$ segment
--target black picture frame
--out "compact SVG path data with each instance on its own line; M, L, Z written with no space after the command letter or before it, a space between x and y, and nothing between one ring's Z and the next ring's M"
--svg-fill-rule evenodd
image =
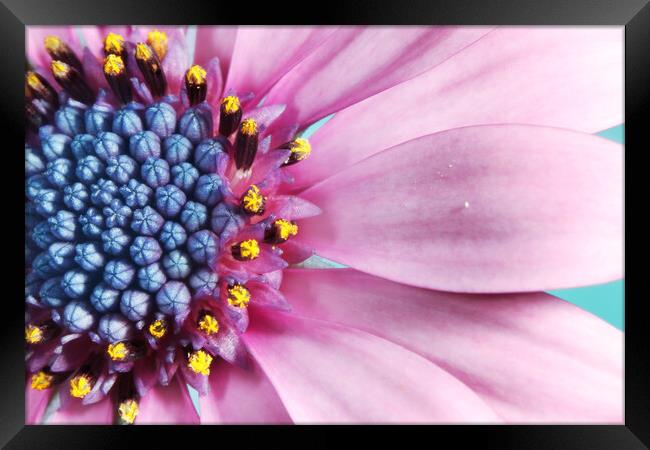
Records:
M23 82L25 62L24 42L26 25L81 24L269 24L391 24L616 25L625 26L626 241L635 243L626 247L625 367L625 425L479 426L390 427L360 427L362 437L385 440L396 435L402 444L419 441L432 447L446 441L455 446L469 444L488 448L547 449L634 449L650 447L650 360L646 348L650 341L648 319L642 310L646 299L631 294L640 287L642 264L628 263L642 248L629 238L636 227L647 232L646 220L634 221L630 215L648 202L632 200L644 189L634 184L648 177L634 177L631 171L648 167L633 161L647 153L646 125L642 118L650 106L650 7L647 0L525 0L454 1L408 0L385 2L372 1L328 1L315 4L269 2L265 5L229 1L183 2L163 0L104 0L100 1L66 0L2 0L0 8L0 104L3 146L0 203L1 245L4 265L0 357L3 367L0 373L0 445L10 449L69 448L133 448L137 437L147 438L152 448L156 442L180 437L188 445L225 445L225 437L239 447L250 448L257 439L262 443L286 443L289 436L309 447L329 447L342 443L340 434L357 431L357 427L264 427L254 434L235 427L189 427L181 429L174 427L24 426L23 312L22 293L23 268L19 265L24 251L21 239L12 239L22 233L21 221L13 217L23 217L23 158L20 145L23 138Z

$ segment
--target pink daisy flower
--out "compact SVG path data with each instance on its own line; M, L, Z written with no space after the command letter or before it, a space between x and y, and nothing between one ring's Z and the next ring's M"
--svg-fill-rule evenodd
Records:
M622 146L591 134L622 122L622 28L354 27L198 27L193 49L186 27L28 27L26 92L26 422L41 423L47 405L58 391L59 406L47 423L622 423L622 333L593 315L542 291L604 282L622 278ZM305 261L315 254L343 264L345 268L317 269ZM192 403L187 385L199 391L199 412ZM332 115L312 136L307 127Z

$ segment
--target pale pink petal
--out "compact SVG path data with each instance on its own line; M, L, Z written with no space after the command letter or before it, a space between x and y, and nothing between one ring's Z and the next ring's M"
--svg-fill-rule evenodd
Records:
M497 123L521 123L554 126L593 133L623 123L623 29L619 27L515 27L495 30L428 72L376 95L338 113L311 138L314 150L310 158L291 168L298 186L307 186L375 153L403 142L438 131L469 125Z
M84 44L96 58L103 58L104 54L103 49L105 36L111 31L119 33L119 31L112 30L105 30L104 27L92 26L80 26L75 28L76 30L83 40Z
M180 377L176 376L168 386L157 385L149 390L149 392L140 400L139 409L139 413L136 420L137 424L199 424L199 417L193 404L186 386L181 382Z
M162 62L162 64L168 86L168 93L175 95L179 94L185 72L189 69L190 65L188 48L188 44L185 36L178 29L168 37L168 50L166 55Z
M361 329L393 341L433 361L473 389L507 422L532 422L575 423L600 422L621 423L623 419L623 402L622 333L598 318L564 301L543 293L486 295L454 294L406 286L348 269L304 270L286 270L282 288L297 314L335 322Z
M273 124L275 130L294 123L307 124L420 74L443 61L484 35L489 29L478 27L346 27L334 34L278 82L271 90L265 100L267 104L287 104L287 109L280 119Z
M25 424L38 424L40 423L46 408L53 394L54 389L53 388L41 390L32 389L30 384L31 382L29 376L26 381L25 396Z
M244 338L251 352L272 383L290 416L297 423L409 423L501 422L494 412L470 389L436 365L402 347L368 333L330 323L275 312L268 315L256 314Z
M206 65L208 61L215 57L219 58L222 73L227 74L231 62L237 31L237 27L231 26L197 26L196 44L194 56L194 64Z
M209 378L210 384L210 391L207 396L199 397L201 424L215 423L246 424L260 423L265 424L290 424L292 421L277 394L271 383L257 364L251 364L250 370L245 370L227 363L220 361L212 366Z
M294 240L289 240L281 245L282 254L282 258L290 264L298 264L303 262L309 258L314 255L314 251L312 247L301 243Z
M321 216L301 221L298 239L314 247L317 254L363 271L413 285L443 290L469 292L502 292L546 290L592 284L622 277L623 205L623 156L620 145L596 136L552 128L510 125L495 125L455 129L416 139L373 156L305 191L303 196L324 210Z
M336 27L293 26L288 27L268 26L257 26L255 27L242 27L238 29L226 85L226 92L232 91L239 94L254 93L258 102L269 88L329 37L335 31ZM251 99L251 103L255 105L256 101Z
M69 425L73 424L100 425L109 425L113 423L115 412L113 404L109 397L105 397L104 399L96 403L88 405L83 405L79 399L72 398L62 407L57 410L47 422L47 424L56 424Z
M49 72L51 59L45 49L44 40L48 35L53 35L58 37L73 49L76 53L77 57L81 60L80 46L76 35L74 31L74 27L66 26L29 26L25 28L26 32L26 47L27 59L33 66L42 67Z

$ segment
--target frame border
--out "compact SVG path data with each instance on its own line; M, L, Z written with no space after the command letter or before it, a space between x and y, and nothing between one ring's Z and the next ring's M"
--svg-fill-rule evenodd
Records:
M547 0L540 2L525 0L454 1L408 0L378 4L376 0L359 0L354 3L329 0L322 8L306 4L243 5L237 2L205 2L194 0L191 7L168 0L113 0L98 2L75 0L2 0L0 7L0 47L3 53L0 75L0 108L3 126L2 138L8 142L3 158L14 167L4 179L1 211L22 211L22 154L10 152L10 148L19 148L23 139L22 89L25 63L25 25L138 23L143 24L221 24L228 23L251 24L400 24L589 25L625 25L625 147L639 150L625 155L641 154L646 143L643 116L650 104L650 6L647 0ZM650 359L644 351L650 337L640 301L625 301L625 425L526 425L480 426L354 427L355 431L385 441L388 432L413 439L415 433L426 439L441 437L488 447L537 449L546 448L637 449L650 447L650 392L647 387L650 376ZM153 430L159 441L179 430L168 426L126 427L86 426L25 426L22 320L23 303L5 300L5 327L0 328L4 370L0 371L0 444L8 448L99 448L132 447L134 438L147 436L148 444ZM280 439L285 443L288 430L310 446L314 445L313 432L320 430L318 426L276 427L264 426L264 441ZM348 426L330 426L326 432L319 435L318 446L340 443L339 431L344 435L354 429ZM626 157L626 213L632 210L632 194L641 190L632 180L645 179L630 176L631 165ZM11 297L23 297L21 281L24 276L17 264L10 264ZM626 300L643 275L638 265L626 264ZM193 442L216 442L212 427L187 427ZM2 222L7 237L21 233L19 220ZM15 245L16 255L24 255L21 241L6 239L3 244ZM645 225L646 221L633 221L626 218L626 231ZM626 263L640 250L626 248ZM220 433L241 431L232 426L220 426Z

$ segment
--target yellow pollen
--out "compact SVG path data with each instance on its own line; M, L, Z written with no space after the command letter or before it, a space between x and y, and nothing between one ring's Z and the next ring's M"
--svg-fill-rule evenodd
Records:
M239 245L240 249L240 253L243 258L251 260L255 259L259 256L260 250L257 240L253 239L242 241Z
M89 378L85 375L80 375L73 377L70 381L70 394L75 397L80 398L84 398L91 390L91 384Z
M121 35L114 33L109 33L106 37L104 43L104 49L106 53L115 54L121 54L123 50L124 46L124 39Z
M240 128L242 133L246 135L252 135L256 133L257 131L257 124L254 120L249 118L243 121Z
M165 33L157 30L153 30L148 33L147 38L147 42L151 47L157 55L161 62L167 52L168 46L168 39Z
M240 102L237 96L228 96L224 97L221 101L221 105L225 106L224 107L224 111L228 114L231 114L237 112L240 108Z
M230 305L240 308L245 308L250 301L250 292L243 286L239 284L232 285L234 286L228 288L228 296L227 300Z
M250 213L257 213L261 211L264 205L265 199L256 185L251 185L246 192L242 200L243 205L245 210Z
M306 159L310 155L311 151L311 146L308 140L303 138L295 138L290 145L290 149L292 156L296 161L300 161Z
M37 90L37 91L42 89L43 85L38 77L35 72L29 71L28 71L26 76L26 80L28 84L32 89Z
M114 344L109 344L107 348L107 352L111 359L115 361L122 361L127 357L129 352L127 346L123 342L119 342Z
M48 374L42 371L40 371L32 375L31 380L31 385L32 389L39 390L43 390L47 389L52 386L53 376Z
M106 74L115 76L123 73L125 68L122 58L120 56L113 54L109 54L104 61L104 73Z
M31 344L35 344L41 342L43 338L43 332L41 328L37 326L31 324L25 327L25 339L27 343Z
M151 58L152 54L151 48L147 45L143 43L138 43L136 46L135 53L135 57L140 60L148 60Z
M198 351L191 353L188 359L188 367L196 373L208 376L210 373L210 366L213 359L211 355L206 352L202 350L198 350Z
M55 77L60 78L66 77L70 71L70 66L63 62L57 60L53 60L51 63L51 68L53 73Z
M48 52L56 52L62 49L63 43L59 37L51 35L45 37L44 41L45 47Z
M206 79L206 71L199 65L194 65L186 72L186 77L187 81L191 84L198 85L204 84Z
M219 326L218 322L215 317L209 314L204 314L202 318L200 319L199 324L199 329L207 335L216 334L219 330Z
M292 236L297 235L298 231L298 226L294 223L291 222L284 219L279 219L274 222L274 224L277 228L280 237L285 240Z
M120 418L124 423L128 424L132 424L134 423L139 411L139 407L137 402L132 399L123 401L119 406L118 411Z
M149 332L154 338L158 339L162 338L166 333L167 329L166 328L166 324L161 320L156 320L149 325Z

